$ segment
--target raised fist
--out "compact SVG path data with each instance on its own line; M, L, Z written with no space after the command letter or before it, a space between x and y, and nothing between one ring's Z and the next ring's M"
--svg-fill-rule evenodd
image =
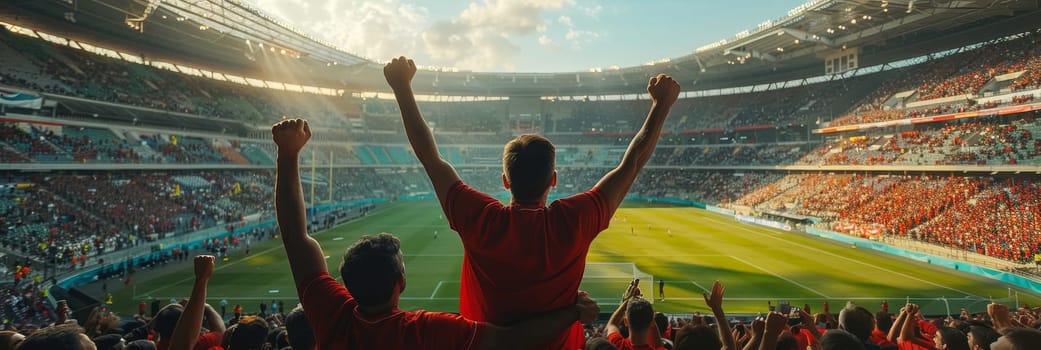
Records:
M779 313L773 312L768 315L766 321L766 332L779 333L783 330L787 323L787 317Z
M681 89L680 85L669 76L664 74L658 74L657 76L650 78L648 85L647 90L650 95L653 102L658 103L673 104L677 99Z
M385 78L392 89L396 90L409 87L414 76L417 70L415 64L411 59L401 56L401 57L392 59L392 61L385 65L384 70Z
M194 258L194 267L196 279L208 279L212 276L214 269L214 265L215 257L211 255L199 255Z
M311 136L311 131L306 120L300 119L287 119L275 124L272 128L273 139L278 147L278 152L283 152L298 153L308 141Z

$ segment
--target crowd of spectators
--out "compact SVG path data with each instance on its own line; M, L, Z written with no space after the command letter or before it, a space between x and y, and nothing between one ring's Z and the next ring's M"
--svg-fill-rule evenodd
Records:
M1016 118L989 118L969 121L923 126L893 134L879 133L835 139L811 151L799 160L798 164L823 165L864 165L887 164L910 165L1008 165L1037 163L1041 154L1041 142L1033 137L1034 133L1041 129L1031 116Z
M669 315L657 312L636 282L624 291L622 301L605 323L602 319L585 320L586 349L625 349L636 348L682 350L728 349L845 350L869 349L1032 349L1041 346L1041 308L990 303L983 312L963 309L956 315L935 316L925 313L919 304L908 303L897 309L884 300L877 307L849 302L833 310L829 305L781 305L765 307L757 318L729 316L724 309L727 290L719 280L703 297L710 314L695 312L684 315ZM182 291L183 299L141 301L135 314L122 316L111 312L106 305L96 306L77 318L73 317L66 302L61 300L53 308L44 302L44 297L32 282L0 288L0 309L5 321L0 332L0 348L24 350L57 349L81 350L142 349L314 349L329 342L307 318L307 311L299 305L286 304L283 300L259 300L259 309L252 305L230 304L225 300L213 305L206 302L206 284L215 274L212 255L194 257L196 283L191 291ZM362 332L335 336L366 339L377 334ZM452 337L445 333L422 333L430 337Z
M345 105L332 97L297 92L268 90L165 70L24 37L0 31L0 49L13 51L4 54L18 56L30 65L0 73L0 83L53 94L68 95L96 100L219 118L231 118L253 123L259 122L268 123L283 115L308 116L324 127L343 127L343 116L357 112L357 108Z
M1036 234L1041 228L1041 188L1038 184L1022 179L1008 179L1004 181L988 181L988 186L972 199L951 204L946 213L937 216L909 232L917 239L1013 261L1024 262L1033 261L1033 254L1041 252L1038 248L1041 238Z
M914 90L918 93L905 102L924 101L960 95L980 95L985 85L999 75L1023 72L1008 88L1012 92L1038 87L1041 75L1041 48L1037 39L1038 33L1034 32L1018 38L990 44L977 49L962 52L930 61L922 65L905 68L908 72L899 79L887 81L851 109L850 113L830 121L829 126L839 126L887 121L998 107L1000 103L994 101L979 105L969 98L966 102L947 103L916 109L903 109L900 103L885 108L884 104L897 92ZM1033 95L1015 97L1004 103L1020 104L1032 101ZM994 93L1002 87L997 86Z
M0 240L6 248L66 267L82 266L95 256L157 240L170 235L191 232L224 223L238 222L248 215L270 213L273 177L268 171L240 172L229 171L215 172L201 171L188 174L144 173L104 173L69 175L56 174L31 176L21 179L10 180L12 184L24 184L4 189L0 199Z
M818 218L824 220L822 225L837 231L870 238L892 235L947 246L1016 262L1032 262L1035 254L1041 253L1038 246L1041 241L1034 233L1041 225L1041 189L1028 178L1016 177L1000 182L989 176L881 175L807 173L788 175L782 178L762 182L738 192L744 194L731 203L706 201L737 209L749 207L761 212L779 212Z

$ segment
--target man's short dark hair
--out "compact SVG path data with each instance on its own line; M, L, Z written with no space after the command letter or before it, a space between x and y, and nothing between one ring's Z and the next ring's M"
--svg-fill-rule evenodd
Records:
M875 314L876 328L884 332L889 332L894 322L894 321L889 313L885 311L880 311Z
M389 301L397 282L404 274L404 268L399 239L387 233L381 233L375 236L369 235L363 236L347 249L340 267L341 276L345 286L358 303L363 306L381 305Z
M967 338L966 334L957 329L949 327L940 327L937 331L940 335L941 341L946 345L948 350L969 350Z
M678 350L692 350L711 349L716 350L721 349L723 345L715 331L704 325L696 325L688 324L677 331L675 337L675 341L673 349Z
M156 347L153 341L143 339L141 340L136 340L128 343L124 349L125 350L156 350Z
M285 319L285 327L288 334L289 342L293 349L304 350L309 350L314 349L315 345L313 330L307 318L304 309L299 305L288 313Z
M979 345L981 348L988 349L991 344L997 340L1001 336L993 328L986 326L974 325L970 327L969 333L973 336L974 345Z
M825 334L821 336L820 343L823 350L861 350L865 349L864 343L853 334L844 330L834 329L826 332Z
M93 338L92 340L96 346L97 350L122 350L125 345L122 337L116 334L106 334Z
M600 337L595 337L593 338L589 338L584 346L584 350L616 350L616 347L611 344L606 338Z
M626 313L630 330L630 334L646 331L649 327L654 317L654 311L652 306L648 300L638 297L629 300Z
M1003 337L1004 337L1013 345L1012 350L1041 349L1041 331L1034 329L1018 327L1008 327L1010 328L1005 328L1000 331Z
M538 203L551 184L555 165L555 147L553 143L542 135L526 134L517 137L506 144L503 153L503 169L510 187L510 191L514 200L520 203Z
M244 350L263 349L268 333L268 324L264 319L254 316L243 316L235 326L236 328L232 333L229 342L231 349Z
M72 324L62 324L40 329L30 335L21 343L20 350L50 350L54 349L83 350L95 348L93 342L83 333L84 329L78 325Z
M161 309L160 311L152 321L153 329L159 334L160 338L169 340L180 317L183 311L183 307L178 304L170 304Z
M863 342L868 340L875 327L875 319L871 312L864 308L849 302L839 313L839 327L853 334Z
M669 327L669 321L668 316L661 312L657 312L654 316L654 321L660 333L664 334Z

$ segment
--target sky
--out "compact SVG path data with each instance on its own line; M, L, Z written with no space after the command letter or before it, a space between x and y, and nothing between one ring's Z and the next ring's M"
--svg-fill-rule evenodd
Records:
M763 21L784 17L789 10L803 4L807 0L603 0L303 0L248 0L261 9L292 24L299 29L363 57L380 61L403 55L415 59L417 65L432 67L453 67L461 70L507 72L566 72L636 66L651 61L690 54L696 48L721 39L732 39L737 32L753 28Z

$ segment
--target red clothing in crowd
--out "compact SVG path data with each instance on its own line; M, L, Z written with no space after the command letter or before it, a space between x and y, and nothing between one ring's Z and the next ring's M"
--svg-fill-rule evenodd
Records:
M655 347L651 345L646 344L642 345L633 345L628 338L623 338L620 333L612 333L608 335L608 340L616 349L621 350L664 350L664 347Z
M881 347L895 347L897 345L888 340L888 334L876 328L872 332L871 336L869 337L868 341Z
M523 204L502 205L500 201L476 190L459 181L451 186L442 205L452 229L459 233L465 250L462 269L460 293L460 313L469 319L501 325L513 325L524 318L574 304L584 271L586 258L591 241L608 226L612 214L606 199L599 189L557 200L548 206ZM584 332L580 323L576 322L571 329L542 348L553 349L575 349L584 347Z
M799 349L805 349L811 345L819 344L819 340L814 337L812 332L807 329L803 328L799 330L800 332L792 334L795 339Z
M213 347L218 347L222 344L223 334L216 332L209 332L198 335L197 342L193 349L194 350L209 350ZM155 342L157 349L162 350L169 349L168 339L162 339Z
M323 349L472 349L479 341L484 324L468 320L458 315L436 312L394 310L386 314L377 316L364 315L357 309L358 305L346 288L326 272L296 286L301 303L306 311L306 315L312 326L317 347Z
M898 350L932 350L935 348L921 345L906 341L898 341Z

